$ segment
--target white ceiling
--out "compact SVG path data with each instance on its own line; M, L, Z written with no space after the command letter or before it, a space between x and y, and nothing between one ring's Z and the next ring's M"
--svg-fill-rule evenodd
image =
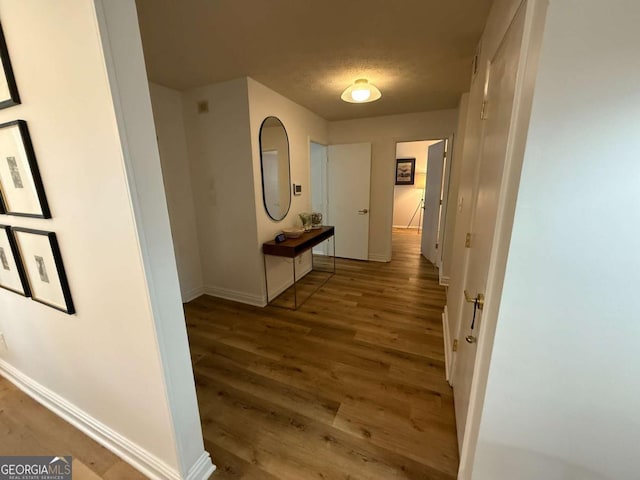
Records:
M149 78L154 82L179 90L249 76L327 119L332 120L455 108L461 95L469 86L471 61L489 11L491 0L256 0L136 0ZM340 100L340 93L359 77L367 78L382 91L383 99L369 104L347 104Z

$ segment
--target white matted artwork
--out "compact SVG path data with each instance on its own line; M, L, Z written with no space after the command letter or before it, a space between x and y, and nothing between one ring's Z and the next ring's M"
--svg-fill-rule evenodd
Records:
M23 296L30 296L29 288L21 260L10 227L5 225L0 225L0 287L7 290L17 293Z
M18 120L0 125L0 212L12 215L42 218L51 218L49 209L26 122Z
M20 104L20 100L17 87L15 80L5 39L1 25L0 27L0 66L2 67L0 73L0 109L9 107Z
M39 302L69 314L75 313L74 307L56 235L51 232L20 228L15 227L11 229L15 237L17 246L23 263L31 294L32 299Z

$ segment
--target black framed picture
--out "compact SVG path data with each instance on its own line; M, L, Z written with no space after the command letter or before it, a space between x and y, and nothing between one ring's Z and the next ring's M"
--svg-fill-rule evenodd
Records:
M0 109L9 107L20 104L20 100L17 87L10 60L9 54L1 24L0 26L0 59L2 66L2 71L3 75L0 76Z
M415 180L415 168L416 158L401 158L396 160L396 176L395 185L413 185Z
M50 212L34 151L26 122L22 120L0 124L0 213L19 216L42 218L51 218Z
M30 296L30 291L29 286L17 246L10 226L4 225L0 225L0 288L14 292L26 297Z
M52 232L13 227L10 229L14 235L27 278L32 299L36 301L66 313L73 314L75 310L56 235Z

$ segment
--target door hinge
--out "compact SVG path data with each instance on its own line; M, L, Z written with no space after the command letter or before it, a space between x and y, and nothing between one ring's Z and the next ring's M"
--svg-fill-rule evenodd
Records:
M439 245L437 242L435 245L435 249L438 249Z
M459 340L455 339L453 341L452 351L455 352L457 352L458 348L458 341Z
M465 244L465 248L471 248L471 233L467 233L466 235Z
M443 203L442 199L440 200L439 201L439 205L442 205Z
M488 103L487 100L484 100L482 104L481 113L481 120L483 120L487 119L487 114L486 116L487 111L487 107Z

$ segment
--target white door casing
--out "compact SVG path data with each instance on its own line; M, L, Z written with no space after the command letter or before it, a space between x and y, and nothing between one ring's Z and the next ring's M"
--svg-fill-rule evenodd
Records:
M358 143L355 144L329 145L328 150L327 176L328 180L328 223L335 226L335 249L337 257L361 260L368 260L369 240L370 177L371 165L371 143Z
M328 146L314 142L310 139L309 143L310 167L310 190L312 201L312 211L321 213L323 216L323 224L328 224L328 216L327 205L328 201L327 182L327 158ZM329 255L328 242L323 242L313 248L313 254L320 255Z
M522 43L524 20L524 9L520 9L489 65L487 76L487 85L483 115L484 121L481 151L478 170L475 205L471 223L471 247L467 258L465 290L472 297L485 293L492 254L503 176L513 109L520 48ZM476 358L478 333L482 322L482 310L472 303L465 302L462 311L461 328L457 336L459 343L454 375L454 397L458 438L460 445L464 440L470 395ZM474 328L470 329L473 321Z
M443 175L445 166L446 144L447 142L444 140L428 147L427 174L424 209L424 222L421 241L421 252L433 265L440 266L440 252L439 235L442 203L443 185Z

